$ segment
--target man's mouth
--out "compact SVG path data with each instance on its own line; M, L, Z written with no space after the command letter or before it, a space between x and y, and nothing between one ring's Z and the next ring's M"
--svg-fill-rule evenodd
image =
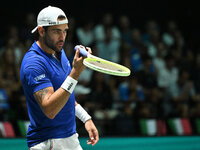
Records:
M65 44L64 43L63 41L59 42L56 44L61 47Z

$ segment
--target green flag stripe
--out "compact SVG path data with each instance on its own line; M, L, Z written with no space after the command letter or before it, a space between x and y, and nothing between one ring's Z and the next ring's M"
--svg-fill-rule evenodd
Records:
M141 131L143 135L147 135L147 130L146 119L141 119L140 122Z
M196 125L198 134L200 134L200 119L196 119Z
M20 120L16 123L18 123L18 125L20 132L23 137L26 137L26 133L27 135L26 131L24 121Z
M176 134L176 128L172 119L169 119L168 122L169 126L174 134Z

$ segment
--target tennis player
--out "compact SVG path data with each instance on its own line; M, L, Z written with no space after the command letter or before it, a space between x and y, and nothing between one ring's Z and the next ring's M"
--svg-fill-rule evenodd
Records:
M34 42L29 50L24 56L21 67L21 80L27 101L28 112L30 120L30 123L27 134L27 142L30 150L82 150L78 139L78 135L76 132L76 128L75 115L85 124L85 127L90 137L87 143L94 145L98 142L99 138L98 132L89 114L84 110L82 106L75 101L74 90L79 76L84 69L83 61L84 57L79 57L79 50L77 50L74 57L72 69L63 49L63 45L67 34L68 26L68 20L64 12L60 8L48 6L39 12L37 19L37 27L31 31L38 34L38 39ZM91 53L91 48L86 49Z

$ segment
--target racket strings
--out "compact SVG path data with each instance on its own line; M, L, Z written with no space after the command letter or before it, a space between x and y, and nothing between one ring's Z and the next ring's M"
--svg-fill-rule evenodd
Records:
M97 60L96 61L92 60L94 61L87 61L90 63L101 68L108 69L113 71L124 72L124 70L123 70L118 67L117 67L114 65L102 62Z

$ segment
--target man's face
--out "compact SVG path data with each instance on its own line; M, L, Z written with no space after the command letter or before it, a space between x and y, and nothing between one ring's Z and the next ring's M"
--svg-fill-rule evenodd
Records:
M44 37L44 42L46 46L47 46L51 49L57 52L60 52L63 47L67 33L68 28L68 24L64 24L60 25L57 25L48 27L47 32L46 30L44 35L43 39Z

